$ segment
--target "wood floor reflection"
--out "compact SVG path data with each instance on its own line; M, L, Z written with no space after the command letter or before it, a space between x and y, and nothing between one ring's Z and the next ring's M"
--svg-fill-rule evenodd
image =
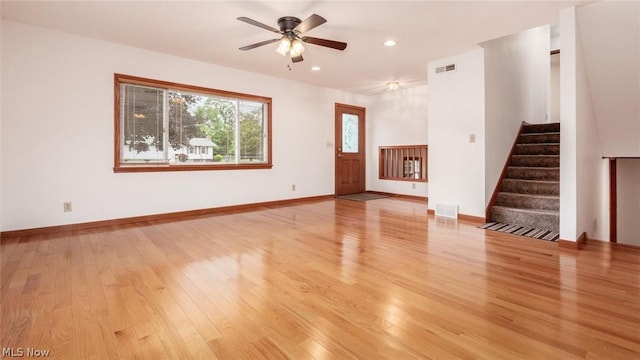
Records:
M585 359L589 358L640 359L640 249L590 241L583 251L559 250L556 244L476 229L477 224L428 218L425 203L391 198L364 202L337 199L173 221L157 221L53 235L3 239L1 246L1 347L9 349L50 349L52 358L75 359L189 359L413 359L485 358L490 359Z

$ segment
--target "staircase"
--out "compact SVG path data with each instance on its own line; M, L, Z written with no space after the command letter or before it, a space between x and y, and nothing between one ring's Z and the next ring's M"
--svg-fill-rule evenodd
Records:
M559 232L559 198L560 124L556 123L524 125L516 143L510 160L507 165L506 174L500 185L495 205L491 207L491 220L496 222L527 227L555 232Z

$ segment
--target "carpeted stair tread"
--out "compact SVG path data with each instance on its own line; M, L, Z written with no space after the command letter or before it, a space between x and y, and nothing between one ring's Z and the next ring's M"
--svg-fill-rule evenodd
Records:
M559 155L560 151L560 146L556 143L532 143L528 144L517 144L515 155Z
M511 207L497 205L493 207L498 208L506 209L523 213L534 214L558 215L559 215L559 210L555 210L533 209L527 209Z
M559 167L560 157L559 155L513 155L510 162L510 166L533 167Z
M548 132L546 133L537 133L521 134L518 139L518 144L535 143L560 143L560 132Z
M508 166L507 171L506 178L517 179L540 180L559 181L559 167L528 167Z
M560 132L560 123L546 123L544 124L529 124L524 126L523 131L525 133L537 133L556 132Z
M559 195L559 181L536 180L510 179L507 178L503 180L501 191L505 192L540 195Z
M496 205L500 206L516 208L531 209L546 210L559 211L559 196L549 195L537 195L516 193L504 192L498 192Z
M525 209L501 206L494 206L492 209L492 220L498 222L524 226L552 231L559 231L559 211L549 210L529 209Z

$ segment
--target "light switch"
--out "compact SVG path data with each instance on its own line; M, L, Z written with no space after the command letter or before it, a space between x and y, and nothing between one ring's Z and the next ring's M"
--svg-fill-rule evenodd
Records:
M475 143L476 137L475 139L475 134L470 134L469 137L469 142L471 143Z

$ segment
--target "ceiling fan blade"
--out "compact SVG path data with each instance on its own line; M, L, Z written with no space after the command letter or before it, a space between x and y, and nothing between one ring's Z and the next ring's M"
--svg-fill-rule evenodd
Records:
M310 16L295 27L293 30L301 34L306 32L320 25L321 25L327 21L326 19L316 14L313 14Z
M302 62L304 60L302 56L303 55L298 55L300 56L292 57L291 58L292 62L295 63Z
M300 39L304 42L316 45L332 48L338 50L343 50L347 47L347 43L319 38L305 36Z
M242 47L238 48L241 50L248 50L256 48L262 46L270 44L276 42L277 42L281 39L271 39L269 40L268 40L252 44Z
M280 34L279 30L270 26L254 20L246 17L238 17L237 20L256 26L272 32L278 33Z

